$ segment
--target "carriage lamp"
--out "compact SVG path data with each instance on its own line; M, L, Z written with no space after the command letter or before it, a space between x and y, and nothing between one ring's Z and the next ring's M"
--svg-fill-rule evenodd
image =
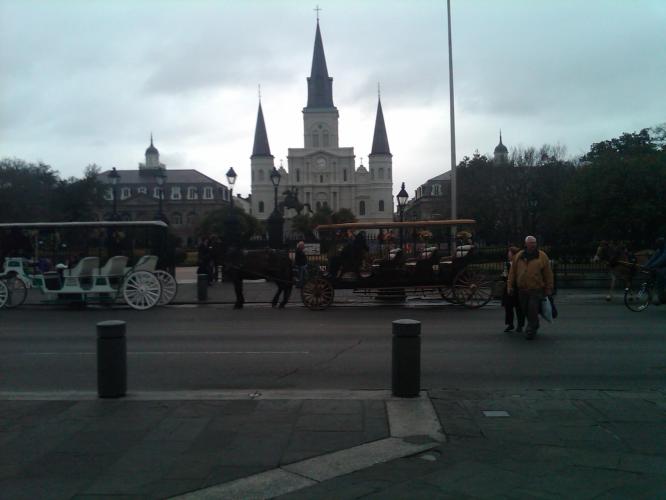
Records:
M112 185L113 195L113 220L117 220L117 185L121 177L114 166L111 171L107 174L110 180Z

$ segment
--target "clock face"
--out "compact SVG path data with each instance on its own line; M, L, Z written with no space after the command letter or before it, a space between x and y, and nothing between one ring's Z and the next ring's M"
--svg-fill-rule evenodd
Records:
M326 160L323 158L318 158L316 161L316 166L318 170L323 170L326 166Z

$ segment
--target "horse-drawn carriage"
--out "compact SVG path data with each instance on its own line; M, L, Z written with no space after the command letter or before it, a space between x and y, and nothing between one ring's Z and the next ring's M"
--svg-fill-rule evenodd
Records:
M47 303L112 304L122 301L134 309L143 310L170 303L177 293L177 285L173 275L163 269L158 269L159 255L147 254L140 256L133 266L128 267L129 256L117 254L122 250L132 253L139 239L145 245L152 245L154 250L164 249L167 224L161 221L118 222L83 222L0 224L0 230L23 236L25 232L32 232L35 237L34 244L23 238L31 250L19 250L10 243L3 251L10 254L4 258L0 272L0 307L17 307L25 301L29 288L40 289ZM133 234L122 248L116 245L109 246L98 240L92 250L90 235L100 230L101 239L106 240L117 237L116 232L121 229ZM74 252L74 246L78 255L84 252L75 265L55 264ZM106 255L106 263L101 267L99 259ZM20 255L28 252L33 254L31 259ZM3 238L3 242L11 242L11 238ZM128 235L123 233L122 238L128 240ZM152 230L158 235L147 235Z
M470 308L481 307L489 302L493 294L493 281L482 268L477 250L467 235L452 255L446 244L431 241L435 232L448 233L449 226L467 226L475 224L473 219L456 220L331 224L317 226L322 246L329 248L329 264L326 269L311 274L303 286L301 294L304 305L312 310L323 310L333 303L335 290L348 289L358 294L371 295L384 299L399 299L411 295L423 297L435 297ZM404 233L415 236L411 244L403 245ZM366 238L371 232L375 240L372 250L367 244ZM401 236L398 246L393 231L399 232Z

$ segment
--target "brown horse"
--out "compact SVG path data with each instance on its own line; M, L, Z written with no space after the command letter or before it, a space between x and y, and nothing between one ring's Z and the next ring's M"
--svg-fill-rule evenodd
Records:
M227 253L224 268L233 282L236 296L235 309L241 309L245 301L243 293L243 279L259 279L263 278L276 283L278 289L272 300L272 306L277 307L281 293L283 298L278 307L284 308L289 299L293 284L292 263L287 252L272 249L252 250L232 250Z
M636 257L630 253L624 244L605 241L601 241L592 260L594 262L603 262L607 264L611 280L609 291L605 298L608 302L612 300L612 294L615 286L616 280L620 280L625 288L629 287L633 275L635 271Z

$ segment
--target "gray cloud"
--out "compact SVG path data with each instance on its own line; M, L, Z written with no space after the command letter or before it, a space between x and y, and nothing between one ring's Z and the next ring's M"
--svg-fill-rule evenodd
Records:
M129 169L142 159L150 131L154 131L163 157L169 165L195 167L222 180L221 165L233 164L247 177L257 103L257 83L261 83L271 149L277 158L285 158L287 148L302 145L301 110L305 103L315 26L312 8L294 0L206 1L143 1L85 2L0 0L0 155L46 160L67 175L81 175L84 166L92 162ZM617 1L607 0L536 2L529 0L452 0L458 156L493 150L501 126L509 146L562 142L572 154L583 152L591 143L663 121L666 97L661 88L666 80L666 59L659 54L666 45L666 3L656 0ZM323 5L321 26L329 71L334 78L334 98L341 114L341 138L361 156L368 155L376 106L377 81L382 81L382 98L397 176L404 178L412 187L448 168L448 65L445 2L432 0L338 1Z

